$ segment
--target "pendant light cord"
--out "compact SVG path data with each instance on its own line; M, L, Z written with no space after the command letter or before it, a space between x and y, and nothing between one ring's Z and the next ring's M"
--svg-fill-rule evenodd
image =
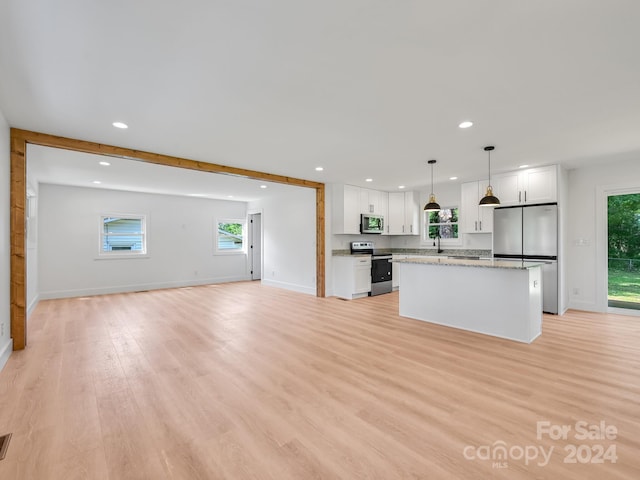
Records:
M431 195L434 195L433 190L433 163L431 163Z

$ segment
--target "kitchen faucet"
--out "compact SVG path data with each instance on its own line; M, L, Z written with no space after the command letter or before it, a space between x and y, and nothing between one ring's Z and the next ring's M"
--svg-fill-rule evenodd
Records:
M439 232L438 232L435 237L437 240L437 252L438 254L443 252L442 248L441 250L440 239L441 237ZM433 246L436 246L436 241L434 238Z

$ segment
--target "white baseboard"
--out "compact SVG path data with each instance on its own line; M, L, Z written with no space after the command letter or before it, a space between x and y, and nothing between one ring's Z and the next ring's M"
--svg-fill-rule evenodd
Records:
M27 319L30 317L32 313L35 309L38 304L40 299L39 295L36 295L34 299L30 302L27 308Z
M238 276L182 281L163 282L146 284L124 285L83 289L65 290L40 292L39 296L39 300L90 296L111 294L163 289L215 284L250 280L250 276Z
M2 371L10 356L13 350L13 339L9 338L5 345L0 347L0 371Z
M598 306L595 302L586 302L573 300L568 303L568 309L580 310L585 311L604 313Z
M312 295L316 295L316 287L308 287L290 283L272 280L266 279L262 279L261 282L264 285L280 288L306 294Z

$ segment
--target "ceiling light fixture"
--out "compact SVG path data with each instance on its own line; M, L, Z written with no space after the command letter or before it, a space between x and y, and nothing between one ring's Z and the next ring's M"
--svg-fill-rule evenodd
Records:
M527 164L523 164L525 165L520 165L519 168L526 168L530 166Z
M102 182L98 180L95 180L91 183L96 184L101 184Z
M459 178L456 176L451 176L453 177L449 177L449 180L456 180Z
M405 185L401 185L397 187L400 189L405 189L406 188Z
M324 168L320 166L319 166L315 168L316 171L320 171L319 172L324 170Z
M460 129L465 129L470 127L473 126L473 122L469 121L463 121L458 125Z
M437 162L434 158L433 160L428 160L427 164L431 165L431 192L428 203L424 207L424 211L438 211L441 209L440 205L436 202L436 198L433 192L433 165Z
M485 196L480 200L479 205L482 206L495 206L500 205L499 199L495 196L493 194L491 183L491 176L490 153L496 148L493 146L487 146L483 148L488 154L488 184Z
M128 127L128 125L122 122L113 122L112 125L117 128L122 129L127 129Z
M105 161L101 161L100 160L99 165L106 166L110 166L111 164L109 162Z
M260 185L261 190L262 189L266 189L267 187L267 185Z
M367 182L371 182L374 180L372 178L368 178L364 180Z

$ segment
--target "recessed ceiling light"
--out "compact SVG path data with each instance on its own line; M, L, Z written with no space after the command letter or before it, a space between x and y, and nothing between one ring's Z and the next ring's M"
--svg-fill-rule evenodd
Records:
M524 165L520 165L519 168L525 168L529 167L529 165L525 164Z
M102 182L98 180L95 180L91 183L97 184L101 184Z
M371 182L374 180L372 178L368 178L364 180L367 182Z
M188 196L195 197L205 197L206 195L207 194L197 193L192 193L188 194Z
M110 166L111 164L109 162L105 161L100 161L99 164L103 166Z
M260 185L261 190L262 189L266 189L267 187L267 185Z
M459 128L461 128L463 129L471 127L473 124L473 122L469 121L464 121L459 124Z
M407 188L403 185L398 186L399 189L402 189Z
M324 169L323 167L319 166L314 169L317 171L323 171Z
M128 127L128 125L122 122L113 122L112 125L117 128L123 129L127 129Z
M227 195L227 198L232 198L235 196L231 195Z
M456 176L451 176L453 177L449 177L449 180L456 180L459 178Z

